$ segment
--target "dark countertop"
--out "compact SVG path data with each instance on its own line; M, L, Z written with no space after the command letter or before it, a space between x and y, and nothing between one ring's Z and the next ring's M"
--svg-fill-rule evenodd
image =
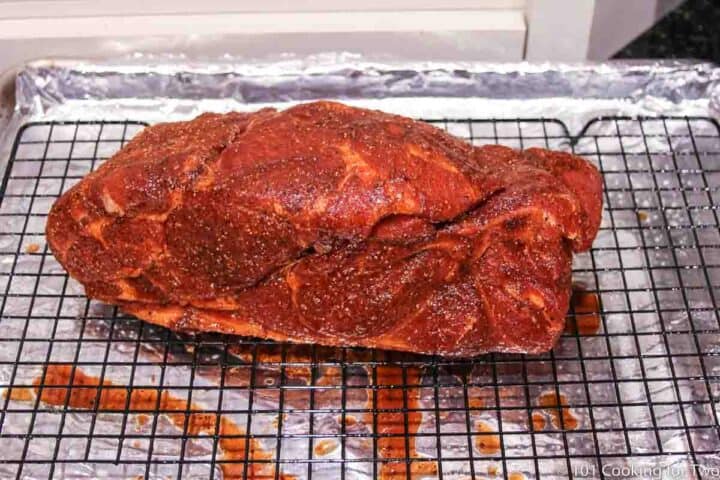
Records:
M716 0L688 0L681 6L669 14L649 30L619 52L614 58L692 58L713 61L720 64L720 2Z

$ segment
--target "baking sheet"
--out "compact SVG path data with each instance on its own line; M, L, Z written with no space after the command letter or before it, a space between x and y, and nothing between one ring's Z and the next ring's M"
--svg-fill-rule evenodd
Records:
M606 171L638 171L632 186L623 175L606 175L609 205L628 203L628 189L656 177L646 168L618 164L631 152L655 152L667 162L669 151L694 152L693 138L708 138L701 150L716 151L717 128L710 122L665 121L661 129L650 121L644 132L635 122L598 121L590 124L582 137L576 138L591 119L603 115L717 116L720 73L710 64L681 62L596 64L592 65L412 64L373 63L349 54L331 54L311 58L241 63L230 58L210 64L195 64L179 59L137 56L120 63L40 62L27 66L17 78L17 107L0 145L4 163L20 126L31 121L127 120L151 123L189 118L203 111L254 110L268 105L280 107L315 98L338 98L349 103L427 119L452 119L444 125L455 135L474 138L477 143L492 143L494 139L514 147L543 146L576 151L597 162L601 151ZM424 410L417 437L418 456L437 457L438 437L431 434L438 428L445 430L440 452L445 459L467 451L467 425L483 421L502 431L503 461L487 461L476 451L476 474L487 474L494 463L503 475L515 471L545 478L569 478L576 468L587 467L588 479L602 476L588 441L599 451L613 451L617 443L631 442L636 456L619 455L607 465L631 466L643 472L636 478L653 478L647 468L664 467L663 478L705 478L691 467L699 458L660 453L685 448L690 440L681 429L657 430L657 424L684 425L688 416L714 419L703 402L693 414L679 397L687 393L671 382L647 380L720 374L720 366L712 362L706 370L680 362L673 367L664 335L635 336L636 329L659 332L687 325L681 308L674 318L663 318L657 305L677 301L678 288L652 297L654 282L647 270L652 259L643 257L631 272L618 268L614 250L600 250L594 256L580 255L575 259L576 279L609 292L602 294L604 325L628 336L561 342L550 357L540 357L521 362L501 355L492 366L485 358L466 366L467 380L490 407L465 414L463 378L443 364L420 372L419 404ZM268 413L253 413L251 430L272 453L278 432L291 435L282 447L283 473L308 478L338 478L340 458L373 458L371 426L358 422L358 435L310 466L288 460L308 457L308 437L293 438L291 433L307 431L310 414L290 414L278 424L279 396L248 394L241 350L236 371L217 369L217 348L167 348L168 333L132 320L108 323L113 309L93 301L88 308L80 287L70 280L62 307L40 298L32 308L49 319L61 307L59 322L21 322L27 304L9 299L3 312L3 338L21 337L29 328L37 342L0 342L0 359L11 359L22 353L23 366L0 365L2 385L30 385L42 372L51 339L78 340L52 343L51 361L111 359L85 369L119 384L193 386L193 402L217 406L238 425L248 425L247 409L265 409ZM128 478L132 476L206 478L213 469L210 461L216 448L211 438L193 440L183 447L171 437L178 429L163 415L148 423L123 420L124 415L74 412L64 416L63 432L86 432L91 417L95 432L116 432L92 442L91 458L120 458L137 464L73 462L57 466L57 476ZM617 395L634 408L622 408L623 425L644 426L625 438L610 434L588 439L588 428L610 432L617 427L616 409L576 409L586 434L552 432L529 439L526 417L543 386L517 381L519 367L528 376L561 383L572 404L589 405ZM87 140L104 158L141 127L119 123L101 132L93 122L78 128L37 125L21 132L27 144L15 157L31 161L33 140L45 148L44 158L73 157L61 139ZM662 199L641 195L633 201L650 213L650 226L681 228L673 241L694 245L693 229L684 229L682 212L659 213L665 205L688 205L681 191ZM643 229L617 229L623 222L607 213L596 246L637 246L640 238L656 243L664 254L674 249L661 231L645 239ZM3 418L3 434L27 432L31 422L35 433L56 431L58 416L51 413L23 414L23 403L10 401L7 408L22 412ZM28 458L44 458L56 447L58 458L75 458L89 448L82 437L58 444L50 437L40 437L27 448ZM314 434L336 438L342 428L337 418L338 399L330 395L325 399L327 412L313 415ZM42 225L35 225L35 235L0 235L0 249L24 251L28 243L37 242L43 249ZM283 381L277 357L268 356L255 379L271 391ZM369 478L377 468L371 461L347 462L346 478ZM443 478L465 478L472 472L468 462L445 461L442 465ZM0 459L12 460L27 442L16 436L0 445ZM347 380L361 387L368 386L367 359L360 358ZM318 377L327 376L333 388L332 370L349 361L330 351ZM701 451L718 450L717 435L692 437L693 447ZM529 121L509 124L462 120L495 118L558 119L560 124ZM47 465L41 462L23 467L25 478L47 478ZM0 264L7 268L16 263L30 268L37 259L4 255ZM626 311L632 298L631 311L657 311L643 316L643 325L631 325ZM626 380L618 387L607 381L608 348L615 356L613 378ZM46 180L37 186L36 195L54 195L59 183ZM39 295L58 295L58 283L49 281L38 284ZM23 211L22 198L5 198L3 211ZM139 437L138 443L117 441L123 426ZM347 402L345 408L363 410L369 398L360 396ZM13 463L0 464L0 476L14 476L19 471ZM633 295L612 292L620 274ZM12 287L25 292L36 280L29 276L26 284L14 278ZM446 413L441 428L431 410L440 404ZM48 272L63 273L51 257L45 260ZM717 249L710 249L703 261L717 265ZM641 404L657 401L669 408L649 410ZM714 392L691 392L690 399L704 400ZM0 232L18 229L3 216ZM717 456L702 456L703 466L717 465ZM154 449L152 470L146 471L143 462ZM577 348L588 361L580 375ZM174 462L182 454L187 461L181 471ZM686 259L661 258L671 266ZM712 296L697 299L712 308ZM303 398L293 408L310 409ZM526 458L543 458L541 467ZM231 382L242 388L218 388ZM160 433L171 438L150 441ZM20 193L23 184L10 182Z

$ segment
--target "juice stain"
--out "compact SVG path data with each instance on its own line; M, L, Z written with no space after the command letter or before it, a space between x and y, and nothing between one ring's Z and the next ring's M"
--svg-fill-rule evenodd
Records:
M261 349L249 344L236 344L228 347L228 354L236 357L249 364L270 370L274 369L279 371L282 367L284 374L287 378L302 382L308 386L311 381L311 366L313 361L312 350L311 346L298 345L283 354L283 348L279 345L263 345Z
M566 325L566 332L573 334L586 335L595 335L600 329L601 320L600 317L600 302L597 294L586 290L585 286L581 284L574 284L571 300L572 310L575 314L568 318Z
M540 394L538 398L538 405L544 408L546 412L550 415L552 424L555 428L569 430L573 430L578 428L580 422L578 418L567 405L567 397L563 394L558 394L553 391L549 391Z
M5 390L4 395L5 398L9 398L10 400L21 401L30 401L34 399L34 394L31 389L20 387L13 387Z
M485 402L482 396L482 390L477 387L468 387L468 407L472 409L479 409L485 407Z
M357 418L351 415L346 415L344 419L344 422L346 426L353 426L357 424L358 422ZM342 422L342 415L341 415L337 417L338 423Z
M100 382L99 378L86 374L78 368L65 364L53 364L46 367L44 375L37 377L33 382L35 396L39 395L41 401L49 405L62 406L105 412L111 411L132 412L161 410L176 428L184 430L188 436L197 436L203 434L210 436L219 435L218 445L222 453L222 460L235 463L221 463L223 478L228 479L246 479L271 479L276 477L274 466L268 463L253 463L254 461L271 460L274 455L264 449L258 441L253 439L248 440L243 429L230 419L213 413L185 413L191 411L203 410L201 406L153 388L121 388L107 380ZM281 480L294 480L292 476L280 475Z
M536 411L532 413L531 419L533 431L541 431L545 429L546 425L546 420L544 416L541 412Z
M501 444L499 435L496 434L496 430L488 423L481 421L477 423L477 432L481 434L476 437L476 447L481 454L492 455L499 453L500 451Z
M523 473L519 472L511 472L508 477L508 480L527 480L527 478Z
M317 441L314 448L314 453L319 456L323 456L327 455L338 448L338 444L336 441L328 439Z
M420 371L416 368L407 368L404 375L401 367L379 366L376 369L377 389L377 440L378 452L380 459L395 459L397 460L384 462L380 469L380 479L385 480L398 480L408 478L408 465L410 478L423 475L436 475L438 470L437 461L412 461L408 463L404 460L421 458L415 447L416 436L422 420L422 413L415 410L419 408L420 391L418 387L420 380ZM372 409L373 402L371 394L368 403Z

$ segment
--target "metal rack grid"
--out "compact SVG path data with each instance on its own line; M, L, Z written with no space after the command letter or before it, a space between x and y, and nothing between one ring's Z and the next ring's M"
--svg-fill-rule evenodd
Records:
M415 478L423 463L439 478L477 478L521 472L528 478L617 478L620 469L657 467L673 468L677 478L710 478L720 463L718 420L720 326L717 315L717 291L720 280L720 238L717 206L720 194L720 131L714 120L699 118L613 118L595 119L574 137L561 121L546 119L429 121L477 144L498 143L521 148L536 146L573 151L598 164L605 176L605 207L602 228L591 252L575 256L573 278L598 296L602 308L598 333L567 332L553 351L539 356L489 355L464 361L357 349L328 349L214 335L184 336L133 319L108 306L86 299L79 284L69 279L48 250L43 235L46 214L55 198L124 144L143 125L135 122L32 123L19 131L0 192L0 383L0 477L219 478ZM110 392L166 392L181 403L171 409L159 394L139 408L121 393L122 408L105 408ZM103 388L54 381L51 368L68 368L75 380L82 375L97 377ZM565 395L568 409L541 409L537 400L544 391ZM193 422L204 412L215 426L202 431ZM548 421L543 428L532 427L536 411ZM564 424L568 414L580 420L576 429ZM221 429L222 419L230 419L237 430ZM88 409L77 405L82 394L91 400ZM242 447L231 454L230 439ZM491 428L478 432L479 421Z

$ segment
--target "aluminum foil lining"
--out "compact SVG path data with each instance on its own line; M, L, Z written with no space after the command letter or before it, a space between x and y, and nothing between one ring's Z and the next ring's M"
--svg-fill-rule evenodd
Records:
M200 65L183 58L136 56L117 63L64 62L44 61L26 66L17 77L17 106L0 142L1 162L5 162L20 125L33 121L128 120L150 123L188 118L205 111L254 110L268 105L280 107L316 98L329 98L420 118L451 119L447 127L456 135L468 137L475 126L475 141L490 143L498 133L478 134L485 124L452 120L505 118L558 119L568 126L537 135L537 124L519 122L514 134L499 133L510 146L544 146L549 134L552 148L586 152L613 151L668 152L667 139L679 138L674 151L692 151L694 137L716 139L718 133L710 122L689 131L690 122L664 121L663 131L644 132L630 122L598 121L588 127L595 139L576 137L591 118L609 115L659 115L716 117L720 108L720 70L706 63L678 62L612 63L582 65L532 64L408 64L371 62L351 54L328 54L310 58L286 58L271 62L243 62L230 58ZM165 333L137 321L122 321L120 331L107 331L113 309L93 301L88 308L80 287L71 280L65 288L50 278L39 283L33 312L51 318L54 311L77 320L20 322L28 307L23 301L8 301L3 312L2 338L30 334L35 340L22 344L0 340L0 382L31 385L42 367L14 365L6 360L20 357L30 362L47 358L49 339L77 340L52 342L52 361L110 359L110 365L89 370L121 385L128 381L194 388L193 401L217 405L220 384L246 385L243 351L237 352L238 366L223 373L212 364L218 353L211 346L197 351L164 347ZM63 417L62 432L80 435L61 444L39 441L28 444L28 458L43 458L51 448L61 458L91 452L90 458L137 459L138 463L70 462L58 466L53 474L77 478L125 478L147 474L151 479L180 475L174 460L181 454L194 460L182 469L182 478L207 478L214 449L211 438L193 441L181 448L170 440L119 443L112 435L87 446L81 437L92 417L96 432L119 432L123 427L142 437L152 429L170 434L177 429L166 417L147 424L115 415L78 412ZM702 399L703 392L679 390L669 382L648 383L647 378L719 376L720 364L714 363L704 370L654 354L668 346L660 336L626 336L611 347L626 359L614 365L616 378L645 380L618 386L607 383L567 386L570 405L588 394L598 399L622 394L628 404L664 398L667 408L653 414L656 421L675 425L691 418L713 418L703 403L693 412L677 397ZM470 381L488 388L475 392L488 402L515 402L515 407L499 417L506 432L527 430L525 415L540 392L535 386L498 387L517 378L516 367L531 375L565 379L578 378L577 349L582 348L583 358L607 356L608 343L583 338L560 343L553 355L527 364L504 358L501 370L481 360L463 373ZM491 464L499 465L500 474L515 470L538 476L537 462L511 460L532 450L541 460L542 478L569 478L578 466L595 473L600 466L591 450L583 460L587 445L582 436L554 434L531 443L524 434L502 437L504 461L483 463L481 453L475 451L477 475L487 475ZM423 413L416 448L419 455L451 457L466 446L467 425L486 420L495 429L499 419L482 409L463 416L463 387L455 370L420 371L420 384L434 385L440 379L445 386L439 394L431 387L418 388L420 407L458 408L443 418L443 428L458 431L440 446L431 434L437 423L432 414ZM717 454L696 458L661 453L688 447L682 430L639 429L622 438L614 434L592 439L597 449L613 449L613 442L632 441L640 455L607 460L610 464L649 472L649 467L662 467L666 478L699 478L693 464L701 461L707 469L720 464ZM642 267L632 273L633 288L646 291L631 308L656 312L642 317L644 330L682 328L689 319L681 314L667 319L655 306L676 298L650 298L655 282ZM613 251L579 255L574 264L579 279L597 290L618 269ZM49 413L5 415L3 433L26 432L31 421L35 432L55 432L58 416ZM282 472L300 478L338 478L339 450L326 456L337 461L313 465L288 463ZM606 212L598 245L637 245L644 232L640 229L612 230L618 220ZM0 220L0 249L25 251L28 241L45 248L41 225L23 239L3 233L18 229L4 216ZM672 241L693 243L693 229L683 230L682 218L660 218L651 213L660 205L655 197L636 198L639 208L648 208L650 224L680 228ZM252 432L261 436L262 447L274 451L273 434L279 432L277 415L253 413ZM582 425L611 431L618 421L612 409L593 415L587 408L576 411ZM606 175L609 204L617 206L627 201L623 175ZM19 468L9 462L25 442L0 447L0 477L15 476ZM341 427L335 414L317 414L313 421L314 431L337 437ZM228 388L222 400L232 411L247 409L250 399L242 388ZM347 457L372 458L367 441L361 436L348 439L342 454ZM308 458L308 438L284 442L282 459ZM309 416L291 413L281 421L283 434L308 430ZM466 461L442 463L443 478L464 479L472 472ZM601 294L606 312L627 310L626 297L615 293ZM647 425L649 412L639 407L622 412L625 425ZM277 367L267 366L254 381L270 387L284 380ZM373 465L361 462L348 467L345 478L372 478ZM22 468L22 478L47 478L47 464L30 462ZM692 437L693 448L705 451L719 448L716 435ZM604 313L617 334L630 331L627 315ZM362 386L370 383L366 368L350 368L346 381ZM270 412L279 410L276 395L257 395L256 404ZM59 188L52 175L39 184L35 195L53 195ZM39 126L23 131L29 143L48 137L47 127ZM141 463L151 447L169 463L155 462L147 472ZM23 197L5 198L2 210L23 212ZM31 292L38 277L28 276L26 281L14 278L12 288ZM672 205L687 205L688 200L677 190L661 200ZM368 398L347 398L346 407L362 410ZM78 128L80 137L95 138L96 123ZM61 267L48 255L44 271L61 274ZM640 174L632 181L645 185L653 175L642 176L642 168L632 166ZM51 142L45 155L68 155ZM717 250L710 250L704 261L718 265ZM618 154L605 160L622 172ZM247 415L233 414L236 424L248 425ZM50 299L61 295L71 296L58 307ZM3 255L0 266L7 268L16 259ZM662 250L666 238L648 238ZM17 152L16 158L33 158L30 150ZM121 132L128 138L139 128L134 126ZM326 406L337 406L338 399L329 395ZM525 141L520 145L517 131L525 128ZM296 399L298 408L307 408L305 397ZM685 259L663 258L670 266ZM332 365L318 375L332 376ZM583 366L592 373L601 363ZM117 143L101 154L110 156ZM712 182L708 191L715 192L719 184ZM116 340L106 349L109 336ZM648 353L652 360L640 361Z
M227 57L212 63L194 63L184 57L136 55L119 62L96 63L77 61L39 61L26 66L17 76L15 120L50 119L134 119L151 123L190 117L205 111L251 110L270 105L282 105L322 98L341 99L350 103L423 118L533 118L542 116L562 119L573 130L585 124L589 118L603 114L656 115L705 115L720 112L720 71L712 64L683 61L621 62L588 64L419 63L377 62L349 53L329 53L302 58L283 57L273 61L242 61Z
M28 65L17 74L15 113L0 134L0 162L4 162L20 123L34 120L101 119L132 119L151 123L189 118L205 111L253 110L266 106L283 106L319 98L341 99L347 103L422 118L556 118L564 121L575 132L591 118L605 114L649 115L716 115L720 110L720 71L711 64L685 61L620 62L587 64L528 64L437 62L413 63L371 61L355 54L340 52L303 57L283 56L274 60L242 60L225 57L210 63L195 62L181 56L134 55L123 60L103 63L67 60L41 60Z

